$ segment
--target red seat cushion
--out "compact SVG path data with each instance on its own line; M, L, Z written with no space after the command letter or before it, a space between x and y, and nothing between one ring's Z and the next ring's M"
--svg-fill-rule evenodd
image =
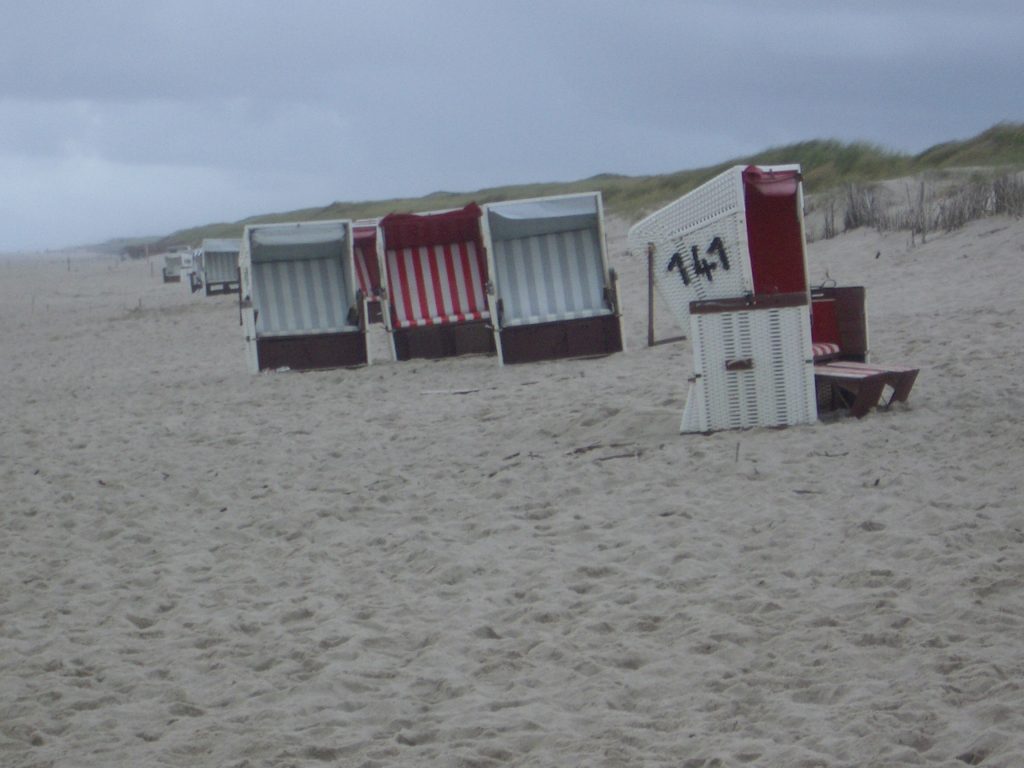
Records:
M840 351L839 344L832 342L823 342L819 343L812 343L812 350L813 358L815 362L831 359L839 355Z

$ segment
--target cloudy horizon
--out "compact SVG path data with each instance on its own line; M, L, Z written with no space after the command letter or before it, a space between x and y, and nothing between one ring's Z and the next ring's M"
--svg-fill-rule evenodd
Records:
M971 137L1001 121L1021 119L1016 79L1024 67L1024 18L1014 3L988 0L966 6L945 0L848 4L832 0L708 1L639 0L633 3L574 0L510 3L456 0L375 2L192 0L159 3L148 0L36 0L7 10L0 48L0 252L53 249L128 237L162 235L187 227L330 203L420 196L438 190L467 191L510 184L577 180L601 173L658 174L705 166L780 145L817 138L868 142L912 155L941 142Z

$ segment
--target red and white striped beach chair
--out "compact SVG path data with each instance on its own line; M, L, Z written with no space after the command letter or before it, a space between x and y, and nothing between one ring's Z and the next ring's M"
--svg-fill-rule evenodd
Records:
M418 357L433 358L495 351L489 323L491 315L488 303L488 271L480 224L480 207L471 204L460 210L430 214L391 214L380 220L379 231L383 241L385 294L387 299L386 322L392 338L395 359L400 360Z

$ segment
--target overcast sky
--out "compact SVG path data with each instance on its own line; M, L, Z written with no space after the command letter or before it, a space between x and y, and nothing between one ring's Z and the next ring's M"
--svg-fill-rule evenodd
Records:
M779 144L817 138L869 141L890 149L915 153L941 141L967 138L1002 120L1024 120L1024 14L1018 0L503 0L8 0L0 29L0 252L65 247L122 236L159 235L189 226L330 203L471 190L512 183L579 179L600 173L653 174L704 166Z

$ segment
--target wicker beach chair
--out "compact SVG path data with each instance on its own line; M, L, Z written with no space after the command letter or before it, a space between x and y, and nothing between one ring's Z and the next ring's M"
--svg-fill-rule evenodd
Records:
M735 166L633 226L628 235L633 254L653 254L656 265L655 283L683 330L690 332L694 353L694 372L681 428L685 432L805 424L817 419L811 340L807 273L799 166Z
M239 292L240 288L238 257L241 246L241 240L236 238L209 238L202 241L200 251L201 273L206 295L230 294Z
M384 320L390 335L394 359L433 358L494 352L494 341L489 324L491 313L488 303L488 268L480 225L481 209L473 203L459 210L425 214L390 214L380 221L378 231L384 256L383 276L385 300Z
M608 267L600 193L586 193L488 204L484 206L484 230L494 287L495 323L495 342L500 362L515 363L614 353L623 349L620 311L615 271Z
M354 265L352 225L348 220L247 225L243 236L239 256L243 326L245 331L249 367L251 371L282 368L309 369L361 365L367 362L364 315L356 284Z

